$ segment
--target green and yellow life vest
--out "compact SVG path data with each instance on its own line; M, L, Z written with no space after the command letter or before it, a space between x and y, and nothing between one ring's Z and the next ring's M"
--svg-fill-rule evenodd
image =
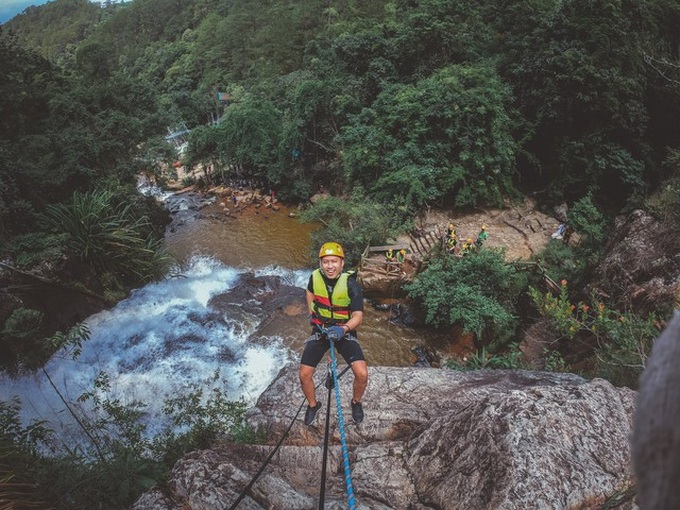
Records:
M333 289L331 297L328 293L327 287L320 269L316 269L312 274L313 293L314 297L312 305L312 323L318 325L332 325L336 324L340 325L346 323L350 318L350 310L349 306L351 302L348 287L349 273L341 273Z

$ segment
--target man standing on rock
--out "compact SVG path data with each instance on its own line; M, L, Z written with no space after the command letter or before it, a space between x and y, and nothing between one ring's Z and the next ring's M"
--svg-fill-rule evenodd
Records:
M316 399L313 375L318 364L328 350L332 342L354 373L352 408L352 417L356 423L362 423L364 415L361 400L367 386L368 375L367 366L361 347L357 339L356 330L363 320L363 295L361 287L353 276L343 271L344 263L344 251L340 243L328 242L321 247L319 254L320 267L314 271L310 277L306 293L306 297L310 314L310 322L313 327L312 334L306 341L301 360L299 375L302 389L308 403L304 421L307 426L312 424L321 405Z

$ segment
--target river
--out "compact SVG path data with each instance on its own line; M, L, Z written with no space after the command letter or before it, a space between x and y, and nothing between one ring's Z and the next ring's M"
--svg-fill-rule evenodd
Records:
M194 388L208 389L216 385L230 398L253 403L285 364L297 363L308 329L303 315L292 319L283 314L268 321L265 327L257 321L218 315L208 305L210 298L232 288L241 274L277 275L290 285L304 288L314 263L310 256L309 233L317 226L301 223L290 215L296 211L282 206L278 211L251 208L231 218L219 203L190 193L166 198L174 218L166 233L167 246L179 264L166 279L133 291L130 296L112 308L93 315L86 320L91 336L75 360L64 352L56 356L44 367L52 382L41 371L30 377L1 379L4 399L15 396L21 400L23 421L44 420L56 431L65 445L73 445L80 433L60 397L79 409L79 396L94 390L96 379L105 373L111 387L105 395L126 404L139 401L144 407L152 433L162 428L162 406L165 398L184 394ZM409 366L414 362L412 347L440 342L433 334L390 324L389 312L376 310L367 302L364 323L360 329L360 337L369 365ZM218 371L221 376L217 382L212 379Z

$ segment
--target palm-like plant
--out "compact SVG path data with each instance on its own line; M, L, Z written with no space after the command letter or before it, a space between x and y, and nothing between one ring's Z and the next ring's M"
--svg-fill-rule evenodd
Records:
M150 235L144 233L151 231L147 217L135 217L131 209L131 205L115 201L113 192L106 190L97 190L85 193L75 192L70 203L65 203L50 205L43 218L47 227L66 235L66 246L70 253L99 272L107 273L117 280L124 281L131 279L148 281L164 273L170 259L163 247L162 240L155 239Z

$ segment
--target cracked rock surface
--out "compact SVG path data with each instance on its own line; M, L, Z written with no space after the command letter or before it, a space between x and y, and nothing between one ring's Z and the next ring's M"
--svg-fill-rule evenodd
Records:
M431 509L596 509L612 496L632 487L632 473L629 443L636 392L598 379L589 381L570 374L522 371L484 371L464 372L425 368L369 367L369 387L363 401L366 418L360 426L350 422L351 371L343 376L339 383L353 488L358 509ZM246 497L239 503L239 509L270 509L285 510L318 508L327 399L324 366L319 366L317 397L323 406L314 425L307 427L301 422L304 406L295 365L284 368L248 414L249 424L266 432L267 444L253 445L226 444L189 454L176 464L168 492L152 491L138 501L135 510L229 509L295 418L287 438ZM348 508L335 397L332 393L325 504L324 509ZM624 502L618 509L635 509L634 502Z

